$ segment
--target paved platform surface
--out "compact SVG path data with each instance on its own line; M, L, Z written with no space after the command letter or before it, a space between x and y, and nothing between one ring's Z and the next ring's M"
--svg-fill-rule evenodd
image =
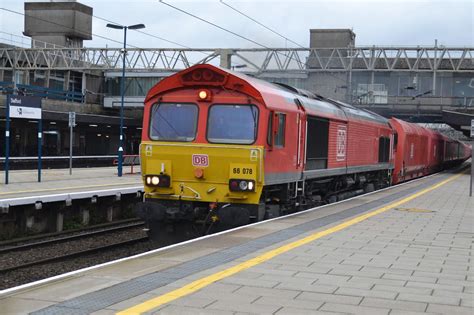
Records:
M474 198L468 197L469 175L465 172L458 175L443 173L382 191L293 216L259 224L185 244L93 270L83 272L58 280L9 293L0 293L0 309L3 314L25 313L44 314L138 314L300 314L473 314L474 282L472 251L474 232Z
M92 191L102 189L110 189L124 187L143 186L140 174L125 174L121 177L117 176L117 167L102 167L98 168L81 168L73 169L72 175L69 175L69 169L47 169L42 171L42 182L37 182L37 170L17 170L9 172L9 184L5 186L4 177L4 172L0 170L0 202L5 199L54 194L77 192ZM124 167L124 173L129 171L129 167Z

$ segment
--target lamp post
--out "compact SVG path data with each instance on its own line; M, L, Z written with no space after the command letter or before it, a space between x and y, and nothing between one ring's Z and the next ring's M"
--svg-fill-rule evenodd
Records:
M123 61L122 67L122 71L121 88L120 86L121 93L120 122L120 133L118 153L118 176L120 177L122 176L123 160L123 119L124 119L123 115L124 105L125 83L125 69L126 47L126 43L127 29L138 30L136 29L141 29L145 28L145 24L137 24L128 26L124 26L115 24L109 24L105 25L110 28L117 29L124 29L124 40L122 61Z

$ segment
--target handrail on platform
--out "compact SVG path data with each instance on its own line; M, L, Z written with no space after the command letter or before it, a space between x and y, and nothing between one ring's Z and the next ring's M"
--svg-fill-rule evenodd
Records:
M48 88L34 85L16 84L18 94L20 94L36 96L44 98L62 100L66 101L84 103L85 98L81 92L73 91L67 91L56 89ZM6 82L0 81L0 91L6 92L7 94L11 94L16 91L14 91L14 82Z
M134 171L134 166L138 165L139 166L141 162L140 160L140 156L138 155L123 155L123 166L130 166L130 173L125 173L128 174L135 174ZM113 164L114 165L118 165L118 159L114 159Z

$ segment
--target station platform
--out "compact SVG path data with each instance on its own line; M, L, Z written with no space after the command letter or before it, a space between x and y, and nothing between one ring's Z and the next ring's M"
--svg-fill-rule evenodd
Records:
M455 172L445 172L326 206L212 235L114 262L0 292L0 307L2 314L197 314L391 314L473 314L474 276L472 259L474 228L474 197L469 197L469 168Z
M5 175L3 171L0 171L0 208L11 206L25 205L37 202L50 202L61 201L67 199L79 199L88 198L96 195L97 197L112 195L119 193L131 193L139 191L143 191L143 184L139 173L129 174L130 166L124 166L124 173L122 177L117 177L117 167L77 168L72 170L72 175L69 174L69 169L46 169L42 170L42 181L38 182L37 170L15 170L9 172L9 184L5 186L4 181ZM140 171L136 167L135 172Z

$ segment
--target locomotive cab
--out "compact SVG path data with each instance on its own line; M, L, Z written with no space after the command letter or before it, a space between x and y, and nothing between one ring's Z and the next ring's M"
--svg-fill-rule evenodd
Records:
M245 224L252 220L262 219L263 214L257 210L263 186L263 169L264 147L267 134L262 122L268 114L257 98L241 91L243 85L235 79L230 84L237 84L233 90L222 89L222 85L229 84L229 78L222 74L206 68L196 67L191 71L169 77L157 86L162 89L151 90L145 102L144 123L140 151L146 202L138 210L139 216L147 220L164 222L185 221L192 223L200 222L204 226L215 223L227 227Z

